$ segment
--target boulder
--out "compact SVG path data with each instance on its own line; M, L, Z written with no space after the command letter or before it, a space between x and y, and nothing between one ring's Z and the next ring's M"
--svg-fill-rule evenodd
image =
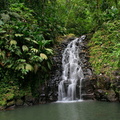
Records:
M94 94L95 94L95 99L105 101L106 99L105 94L106 96L105 91L106 90L98 89L97 89Z
M25 103L29 106L34 105L35 101L35 98L32 96L25 96Z
M114 102L118 100L117 96L114 90L105 90L99 89L95 91L95 98L98 100L102 100L112 102Z
M106 93L107 100L111 102L114 102L118 100L116 96L116 94L114 90L107 90Z

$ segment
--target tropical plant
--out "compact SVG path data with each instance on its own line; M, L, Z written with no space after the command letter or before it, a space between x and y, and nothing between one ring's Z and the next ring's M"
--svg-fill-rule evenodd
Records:
M24 86L29 87L30 87L34 84L36 84L38 79L43 81L47 78L44 76L48 76L48 72L51 68L51 60L50 58L52 54L53 56L53 51L50 47L52 40L45 40L45 39L39 26L38 22L33 15L34 11L26 7L25 7L23 3L18 3L20 4L15 3L10 6L9 10L1 11L0 16L0 65L1 71L0 69L1 75L1 83L5 80L7 79L7 81L11 81L11 77L13 82L13 83L17 84L17 88ZM40 78L38 78L32 79L33 75L38 75L36 74L41 74Z

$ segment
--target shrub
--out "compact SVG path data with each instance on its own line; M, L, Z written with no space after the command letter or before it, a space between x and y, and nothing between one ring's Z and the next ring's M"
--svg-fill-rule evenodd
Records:
M48 77L48 72L51 67L51 61L50 57L53 53L52 49L50 48L49 47L52 40L45 40L39 25L38 26L38 22L33 15L34 11L24 6L24 4L20 3L19 4L15 3L17 4L12 4L9 9L1 12L0 15L1 18L0 23L0 62L1 72L0 70L1 75L1 79L0 81L1 85L2 85L0 88L1 90L4 86L2 83L7 80L8 81L4 83L6 88L8 85L10 88L10 90L6 92L1 93L4 94L8 94L9 92L9 91L13 90L13 92L10 92L11 93L15 94L14 93L13 87L14 89L14 83L16 87L18 90L19 88L24 86L29 88L29 87L37 84L35 83L42 79L43 82L47 75ZM40 78L37 78L37 73L41 74ZM11 86L10 81L14 82ZM35 76L36 73L36 79L33 75ZM14 97L14 95L11 96Z

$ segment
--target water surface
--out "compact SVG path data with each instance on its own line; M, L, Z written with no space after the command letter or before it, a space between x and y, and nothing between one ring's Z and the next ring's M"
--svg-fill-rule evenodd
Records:
M120 104L118 103L101 102L95 101L84 101L82 102L63 103L53 103L41 105L34 106L28 107L17 108L17 109L9 111L1 111L0 114L0 120L120 120Z

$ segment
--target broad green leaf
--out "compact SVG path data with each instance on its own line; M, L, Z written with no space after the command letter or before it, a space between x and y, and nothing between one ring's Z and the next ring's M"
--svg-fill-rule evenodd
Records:
M21 50L18 50L14 53L20 56L21 54L22 56L22 54Z
M32 71L33 69L32 65L31 65L27 63L20 63L22 64L18 64L18 67L17 65L16 70L23 70Z
M17 43L17 41L15 40L11 40L10 43L10 45L16 45Z
M4 60L5 56L5 51L1 51L1 48L0 51L0 56L4 57L3 58Z
M32 51L36 53L38 53L38 49L34 48L31 48L31 52Z
M17 63L25 63L27 61L24 59L19 59L18 58Z
M38 44L38 42L34 40L31 40L33 43Z
M12 64L8 65L7 64L7 68L11 68L12 66Z
M51 69L51 65L50 62L47 62L48 68Z
M30 41L32 39L30 38L25 38L25 40Z
M6 34L5 33L4 37L7 37L12 35Z
M46 51L51 54L53 54L53 50L52 49L46 48Z
M36 73L38 70L39 67L36 63L34 66L34 72Z
M48 59L46 55L43 53L41 53L40 56L41 58L47 60Z
M18 67L17 65L16 70L24 69L25 64L24 63L22 64L18 64Z
M25 45L23 45L22 48L23 51L28 51L29 50L27 46Z
M7 32L4 30L0 30L0 34L3 34Z
M28 64L26 64L25 67L26 70L30 71L34 70L33 69L32 65Z
M33 40L31 40L31 38L26 37L25 40L30 41L36 44L38 44L37 41Z
M15 34L16 37L22 37L24 35L22 34Z

